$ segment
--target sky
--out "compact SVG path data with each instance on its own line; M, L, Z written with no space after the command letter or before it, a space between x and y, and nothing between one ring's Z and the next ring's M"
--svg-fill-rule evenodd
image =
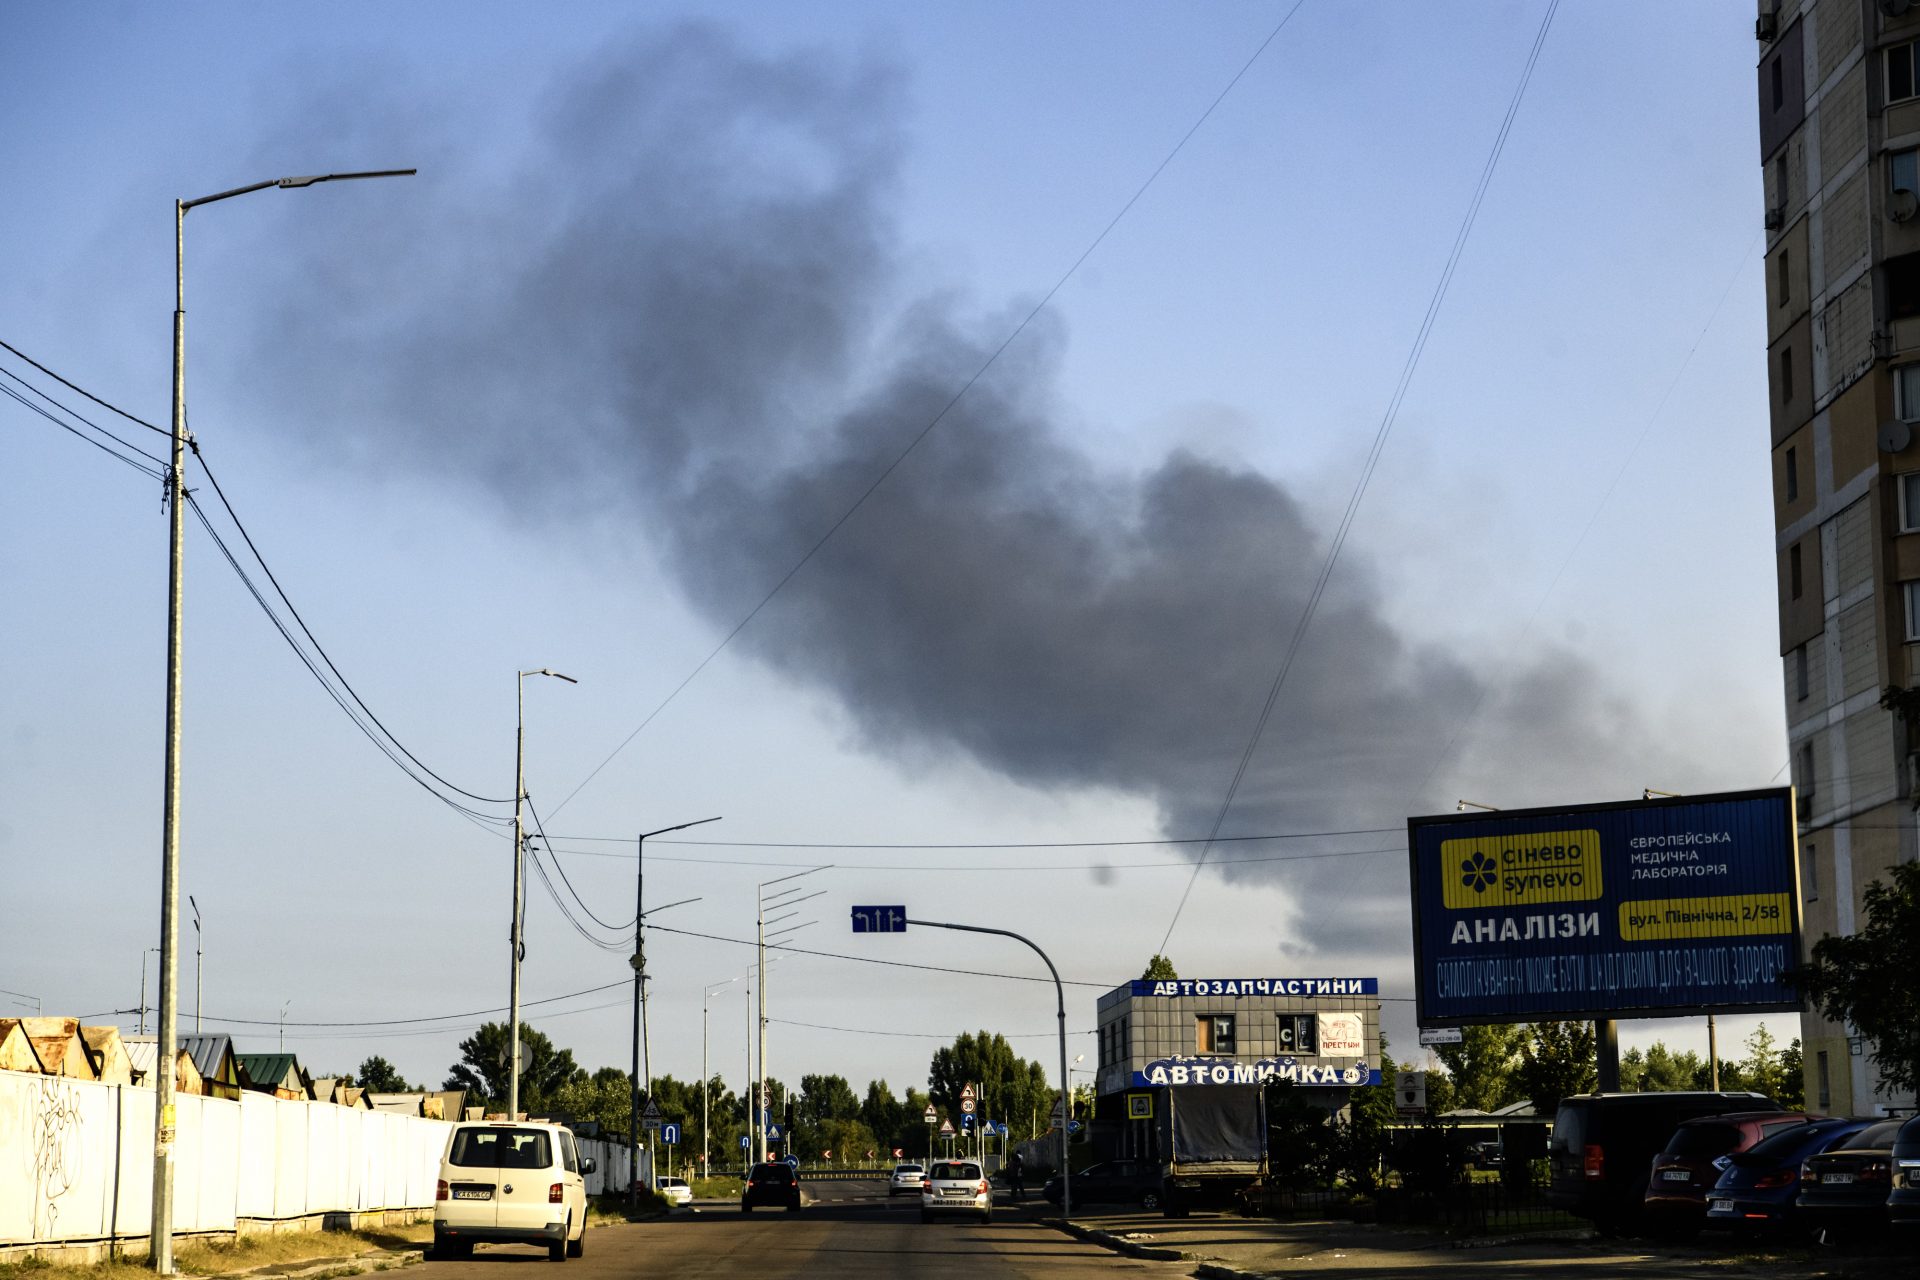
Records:
M1786 765L1772 566L1751 5L1569 5L1556 10L1462 252L1450 258L1548 7L1304 4L630 5L16 5L0 46L2 339L108 402L164 426L169 410L172 203L283 175L417 167L418 177L266 191L194 210L186 220L187 390L196 501L240 557L223 496L301 619L374 717L481 816L459 813L390 761L326 695L193 519L185 553L182 884L201 910L206 1024L332 1073L377 1053L433 1085L507 997L516 672L550 667L579 681L524 680L525 786L567 887L527 886L526 1018L590 1067L627 1064L637 833L719 816L645 846L653 1072L743 1075L757 885L815 867L768 985L769 1071L922 1085L931 1051L963 1030L994 1029L1052 1068L1055 1001L1036 958L1009 940L933 931L852 937L847 908L869 902L1030 936L1066 977L1070 1054L1094 1058L1094 1000L1165 949L1183 976L1378 976L1388 1039L1404 1053L1415 1040L1404 820L1467 800L1507 808L1773 785ZM0 706L0 870L33 927L0 930L0 1007L138 1024L143 956L156 993L167 557L160 483L2 400L14 485L0 516L9 692ZM1626 1023L1622 1041L1706 1047L1703 1019ZM182 1029L196 1000L188 922Z

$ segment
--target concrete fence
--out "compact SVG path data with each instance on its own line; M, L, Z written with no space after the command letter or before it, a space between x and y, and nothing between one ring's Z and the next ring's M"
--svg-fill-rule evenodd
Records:
M449 1122L246 1093L238 1101L176 1094L174 1227L178 1233L238 1233L248 1224L290 1223L381 1212L431 1210ZM150 1229L155 1093L151 1090L0 1070L0 1250L22 1245L95 1243L119 1239L145 1239ZM582 1139L579 1148L599 1166L587 1179L589 1195L627 1185L627 1150L604 1142Z

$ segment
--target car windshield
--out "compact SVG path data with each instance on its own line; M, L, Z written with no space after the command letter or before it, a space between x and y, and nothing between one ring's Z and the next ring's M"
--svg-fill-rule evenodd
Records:
M982 1176L978 1164L954 1162L938 1163L933 1167L931 1178L936 1181L947 1180L977 1180Z
M922 1166L917 1165L900 1165L895 1169L896 1174L918 1174L923 1172Z
M1905 1121L1891 1120L1871 1125L1834 1151L1889 1149L1892 1145Z
M1789 1126L1773 1131L1746 1152L1735 1155L1736 1164L1756 1166L1778 1160L1790 1160L1796 1158L1803 1149L1817 1149L1846 1131L1846 1125L1830 1125Z
M510 1169L542 1169L552 1166L549 1135L543 1130L496 1127L492 1128L464 1128L455 1133L448 1162L457 1167L480 1167Z

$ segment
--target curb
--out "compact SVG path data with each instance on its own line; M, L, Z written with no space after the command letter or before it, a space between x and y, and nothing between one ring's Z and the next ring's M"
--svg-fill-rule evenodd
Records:
M1083 1227L1064 1219L1054 1218L1038 1218L1037 1222L1108 1250L1144 1260L1200 1262L1200 1255L1174 1249L1144 1245L1110 1232Z
M1258 1273L1244 1271L1217 1263L1202 1262L1195 1268L1193 1275L1204 1280L1267 1280L1268 1273Z
M360 1274L416 1265L424 1261L425 1249L416 1248L396 1251L377 1250L357 1255L317 1260L302 1266L280 1270L257 1270L223 1273L201 1278L203 1280L303 1280L324 1275L335 1275L345 1272Z
M1597 1232L1589 1228L1573 1228L1562 1230L1539 1232L1514 1233L1498 1236L1464 1238L1451 1241L1449 1246L1455 1249L1480 1249L1535 1242L1588 1242L1599 1238Z

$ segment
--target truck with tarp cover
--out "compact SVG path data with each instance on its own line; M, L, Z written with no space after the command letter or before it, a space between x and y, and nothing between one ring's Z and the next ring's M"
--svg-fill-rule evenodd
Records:
M1163 1086L1157 1089L1154 1124L1157 1149L1164 1164L1161 1204L1165 1217L1182 1218L1195 1208L1228 1209L1245 1207L1251 1193L1264 1184L1269 1172L1267 1112L1261 1084Z

